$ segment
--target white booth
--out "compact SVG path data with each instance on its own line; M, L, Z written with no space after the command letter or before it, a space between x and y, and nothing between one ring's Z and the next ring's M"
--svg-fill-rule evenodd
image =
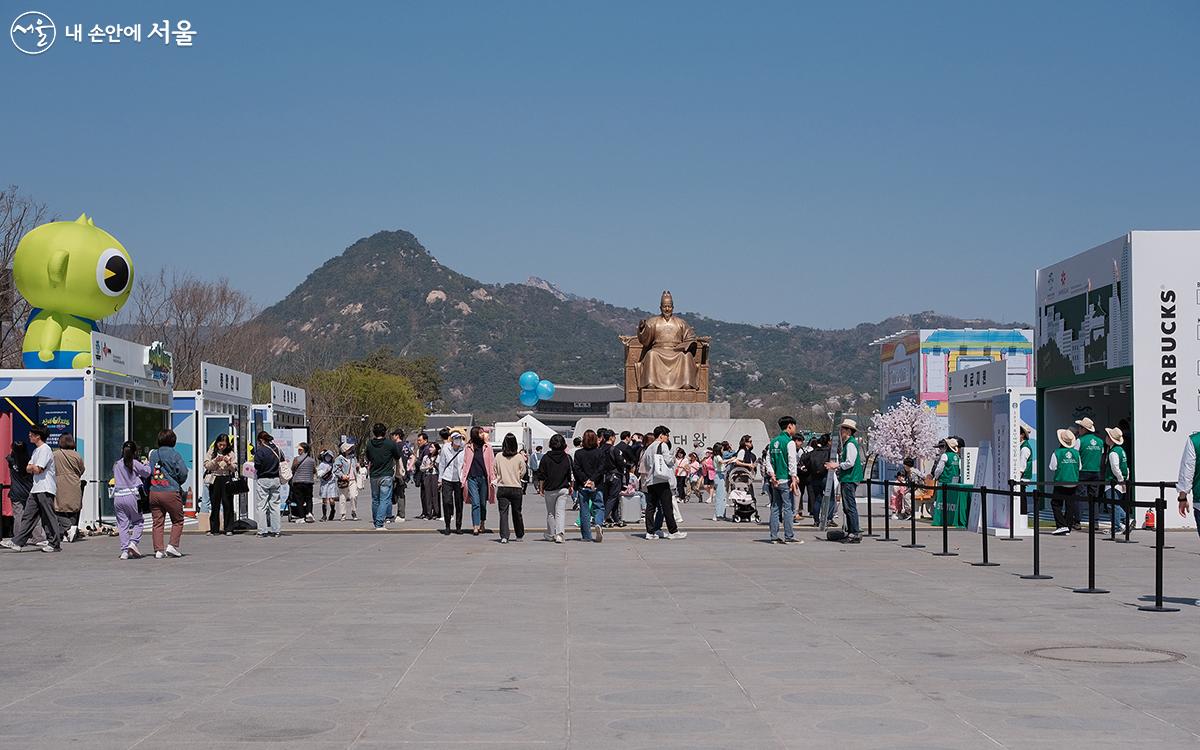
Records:
M56 444L59 436L69 433L76 438L77 450L85 461L85 485L80 520L82 526L101 520L116 520L108 485L125 440L133 439L143 454L156 447L158 433L169 425L173 377L171 356L159 341L148 347L94 331L92 335L93 366L83 369L26 369L0 370L0 441L7 447L13 440L28 440L29 427L41 422L51 430L51 444ZM7 464L0 463L0 483L9 484ZM6 514L12 513L6 492L3 505Z
M1116 426L1123 430L1132 479L1145 482L1174 482L1187 437L1200 427L1200 255L1200 231L1134 231L1037 271L1037 361L1036 380L1039 423L1048 439L1039 441L1039 467L1043 472L1056 445L1055 429L1072 427L1076 420L1089 416L1099 429ZM1168 527L1194 526L1195 520L1170 510L1164 519ZM1137 488L1134 499L1147 503L1158 498L1158 489Z
M1021 360L1007 359L958 371L952 374L949 383L949 434L963 438L961 452L964 483L1008 491L1010 479L1018 479L1021 473L1020 450L1020 427L1023 423L1029 427L1036 445L1036 401L1027 364ZM992 534L1008 535L1011 520L1016 519L1013 535L1020 536L1032 534L1032 528L1020 505L1021 499L993 496L989 501L987 525ZM968 527L972 531L979 531L980 497L973 493Z
M304 389L273 380L270 384L270 402L266 404L255 404L252 409L251 442L255 440L258 433L264 430L273 436L276 446L289 461L296 456L296 447L299 443L308 441L308 427L306 393ZM286 494L287 490L285 485L281 502L281 506L286 504Z
M246 460L252 388L252 379L249 374L206 362L200 362L200 389L174 392L172 412L172 424L178 439L177 448L189 467L189 480L185 492L185 511L189 516L210 509L202 468L204 457L220 435L228 435L238 457L239 465ZM240 518L251 516L248 497L242 494L235 505Z

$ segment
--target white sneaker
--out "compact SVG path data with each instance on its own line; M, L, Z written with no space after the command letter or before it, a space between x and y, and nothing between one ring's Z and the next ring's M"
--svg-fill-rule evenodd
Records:
M124 560L128 560L129 556L128 552L123 550L120 554L119 559Z
M687 532L677 531L678 532L668 535L668 538L674 540L679 540L687 538Z
M177 558L182 557L182 553L178 549L171 545L167 545L166 550L166 556Z
M78 535L78 526L73 526L68 529L66 541L70 542L74 542Z
M1068 527L1057 527L1052 533L1052 535L1066 535L1070 533L1071 529Z
M48 545L41 547L41 551L47 553L53 553L61 551L61 549Z
M163 552L159 551L155 551L155 558L158 559L164 559L165 556Z
M15 551L19 551L22 549L9 539L4 539L0 541L0 547L10 550Z
M394 519L395 523L405 523L406 519L404 518L398 518Z
M141 553L136 544L131 543L127 549L128 556L132 559L137 559L141 557Z
M41 540L43 541L36 542L35 541L34 546L41 547L46 547L50 545L50 543L46 540Z
M657 540L658 538L659 537L655 534L647 532L643 537L647 540Z
M711 519L713 521L718 521L719 519L718 517L714 515Z
M657 536L661 539L669 539L670 535L663 529L656 532Z
M564 542L564 536L561 534L556 534L554 539L555 543L559 544L563 544Z
M386 527L382 526L380 527L375 527L374 531L385 531L387 530Z

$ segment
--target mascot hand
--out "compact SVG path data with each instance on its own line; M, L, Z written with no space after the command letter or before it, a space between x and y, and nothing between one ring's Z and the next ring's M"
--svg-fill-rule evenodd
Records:
M40 350L38 353L38 357L40 361L45 362L49 362L53 360L54 356L53 351L47 350Z

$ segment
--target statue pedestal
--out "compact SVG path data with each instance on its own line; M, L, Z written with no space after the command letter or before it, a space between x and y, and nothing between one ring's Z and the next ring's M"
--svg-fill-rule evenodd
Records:
M706 449L718 441L727 441L736 450L742 436L748 434L753 438L756 455L768 444L768 433L764 423L757 419L730 419L730 403L627 403L610 403L607 418L586 418L579 421L573 434L579 437L585 430L606 427L620 434L624 429L631 432L646 433L661 424L671 429L671 443L688 451Z

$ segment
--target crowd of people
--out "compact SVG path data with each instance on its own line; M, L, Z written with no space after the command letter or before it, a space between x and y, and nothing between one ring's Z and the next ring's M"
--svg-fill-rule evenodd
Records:
M360 492L369 492L372 524L377 531L406 520L406 486L414 485L420 498L420 519L441 521L443 535L463 534L465 509L469 509L471 535L488 535L489 506L496 506L501 544L525 539L523 502L531 483L546 503L545 540L558 543L565 541L569 511L583 541L603 542L604 530L641 521L645 540L683 539L681 506L689 502L713 505L711 520L743 520L735 506L748 506L757 520L755 484L759 480L768 505L769 542L780 544L799 543L794 529L807 513L813 526L827 530L841 507L842 524L828 531L828 538L856 544L861 538L856 495L867 466L854 419L840 423L836 450L829 434L804 437L792 417L782 417L778 433L758 455L751 435L742 436L736 449L724 441L702 449L673 442L670 428L661 425L642 433L587 430L570 444L559 434L529 453L510 432L494 452L488 430L477 426L465 431L442 429L433 440L421 431L410 443L402 430L375 423L369 440L315 453L303 442L289 460L267 432L258 433L252 461L240 466L230 437L220 434L200 462L209 500L208 535L233 535L239 522L233 498L252 492L257 537L279 537L284 519L297 523L357 520ZM78 536L86 467L71 434L61 435L52 449L46 426L31 426L28 442L14 441L7 459L14 524L13 536L0 542L6 549L56 552ZM131 440L124 443L110 482L121 559L139 559L144 516L150 514L154 558L180 558L189 467L176 447L176 433L165 428L148 454ZM1055 432L1059 445L1049 456L1055 536L1080 528L1081 504L1090 501L1110 505L1113 524L1127 533L1135 522L1127 497L1131 463L1121 427L1104 427L1102 439L1091 417ZM961 437L941 439L931 473L922 473L910 458L897 471L889 510L898 518L925 517L937 489L962 482ZM1200 487L1195 468L1200 432L1186 442L1178 482L1180 514L1189 512L1188 495ZM1028 427L1021 425L1020 477L1031 482L1037 452ZM735 476L752 479L733 491Z

